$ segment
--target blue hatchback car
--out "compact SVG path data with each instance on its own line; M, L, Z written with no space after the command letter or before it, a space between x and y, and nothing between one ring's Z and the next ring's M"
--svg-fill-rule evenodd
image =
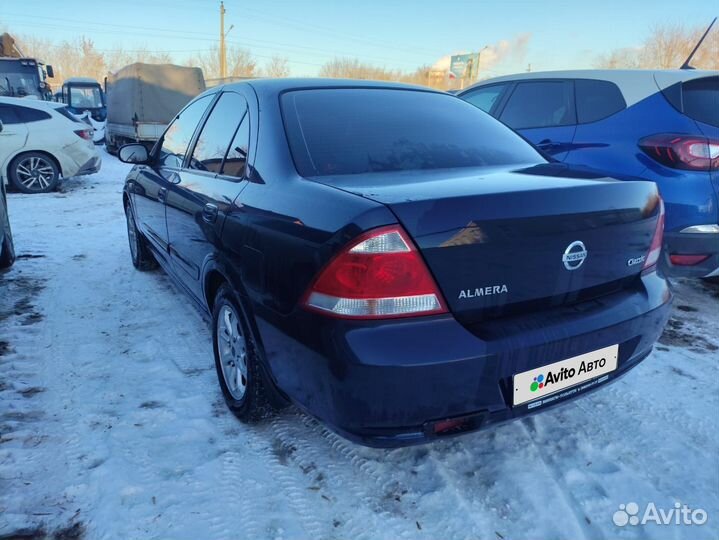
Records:
M692 70L584 70L528 73L490 79L462 91L458 95L513 128L546 154L561 162L584 165L604 171L615 177L639 178L656 182L666 205L665 239L663 261L669 275L695 277L719 276L719 72Z

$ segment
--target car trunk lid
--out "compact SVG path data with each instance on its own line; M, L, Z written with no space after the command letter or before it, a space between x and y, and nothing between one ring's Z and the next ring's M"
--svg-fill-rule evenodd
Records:
M618 291L639 275L656 228L659 196L654 184L640 181L617 182L590 170L558 164L544 164L522 169L466 169L377 173L362 176L322 177L316 180L385 204L392 210L418 247L435 278L453 314L463 322L470 323L511 313L569 304Z

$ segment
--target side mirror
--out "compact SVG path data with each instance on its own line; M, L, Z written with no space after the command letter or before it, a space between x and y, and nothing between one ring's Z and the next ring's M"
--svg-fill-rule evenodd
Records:
M53 78L54 78L54 71L52 66L50 65L46 65L46 72L48 77Z
M123 145L119 150L118 157L123 163L138 164L145 164L149 162L149 155L147 149L143 144L135 143Z

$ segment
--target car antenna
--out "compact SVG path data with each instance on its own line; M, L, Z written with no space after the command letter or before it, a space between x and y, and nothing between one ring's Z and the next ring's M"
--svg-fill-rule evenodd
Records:
M688 57L682 65L680 69L685 70L691 70L696 69L690 65L690 63L698 49L701 45L711 29L717 20L716 16L712 21L709 26L700 39Z

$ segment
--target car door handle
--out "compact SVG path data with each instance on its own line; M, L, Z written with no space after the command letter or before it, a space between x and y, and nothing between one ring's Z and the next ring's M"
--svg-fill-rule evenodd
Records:
M167 188L163 187L159 189L157 197L160 202L165 202L167 197Z
M208 203L203 207L202 216L203 220L208 223L213 223L216 221L218 214L218 208L215 204Z
M547 149L560 147L562 143L553 141L548 139L547 139L540 141L536 146L541 149Z

